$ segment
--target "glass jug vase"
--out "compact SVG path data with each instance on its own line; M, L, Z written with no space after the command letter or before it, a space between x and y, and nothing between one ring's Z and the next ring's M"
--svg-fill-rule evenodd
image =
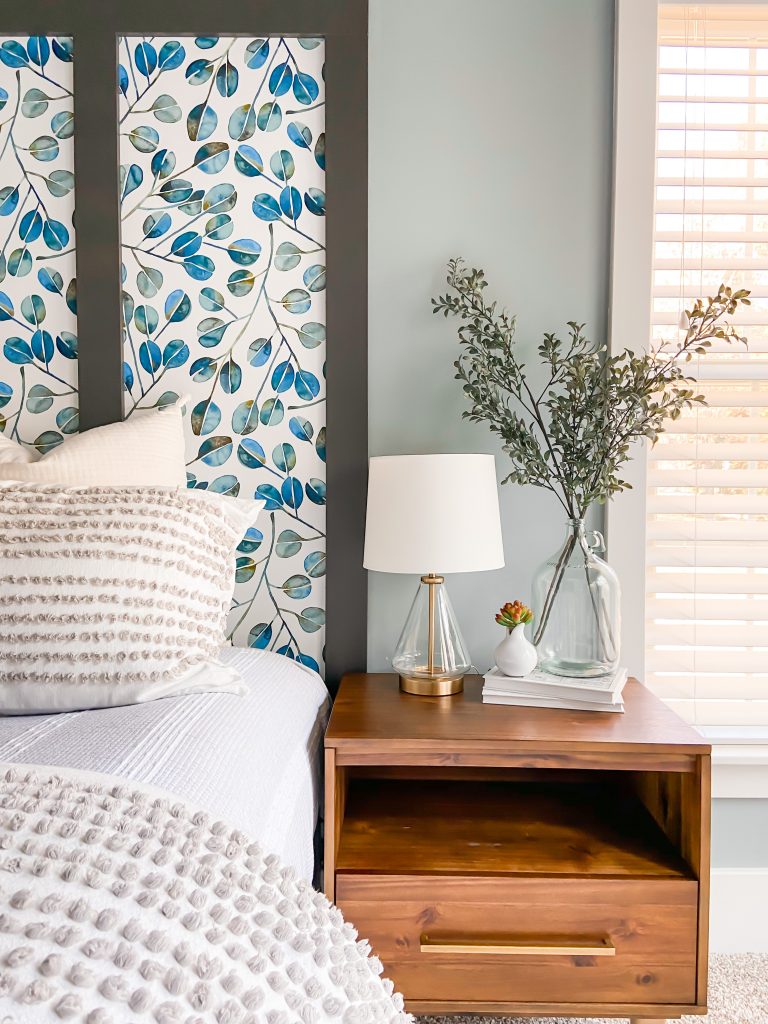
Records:
M605 550L604 537L597 531L591 531L588 539L583 519L569 519L565 539L561 547L539 567L533 582L533 606L537 616L533 639L537 649L540 670L558 675L586 678L610 674L618 667L620 650L620 585L616 573L596 552Z

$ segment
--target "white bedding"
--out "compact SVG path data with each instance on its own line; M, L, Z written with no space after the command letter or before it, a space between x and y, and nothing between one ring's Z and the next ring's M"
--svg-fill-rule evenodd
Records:
M249 649L225 648L220 659L240 671L248 688L245 696L211 693L168 698L131 706L59 714L0 718L0 761L66 767L107 774L165 789L256 837L266 851L273 852L305 878L313 878L313 837L319 798L320 749L328 708L328 693L318 674L280 655Z
M241 830L149 787L101 777L96 783L73 771L0 766L0 838L3 869L0 873L0 1019L14 1024L213 1024L413 1024L391 982L381 977L382 965L337 908Z

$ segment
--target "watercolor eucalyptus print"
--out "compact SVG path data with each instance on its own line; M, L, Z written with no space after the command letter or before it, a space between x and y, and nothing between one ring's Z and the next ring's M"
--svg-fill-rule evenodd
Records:
M188 393L188 486L264 500L266 513L240 544L237 587L230 625L234 643L277 651L314 667L321 666L325 623L325 168L323 40L303 38L125 37L119 41L119 71L125 414L162 405Z
M73 47L71 37L30 36L18 38L0 37L0 348L0 428L8 437L44 454L78 429L76 292L73 213L74 209L73 138Z

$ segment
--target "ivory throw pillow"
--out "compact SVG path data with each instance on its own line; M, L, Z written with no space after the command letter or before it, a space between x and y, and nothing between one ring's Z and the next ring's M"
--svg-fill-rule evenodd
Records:
M180 403L163 409L136 413L127 420L91 429L66 439L63 443L42 456L0 433L0 481L51 483L76 486L186 486L185 449L182 407Z
M226 622L235 583L235 550L247 528L253 525L262 506L256 503L184 488L64 488L54 485L0 483L0 714L74 710L130 704L168 695L219 689L243 693L241 678L235 670L220 665L218 674L208 671L225 641Z

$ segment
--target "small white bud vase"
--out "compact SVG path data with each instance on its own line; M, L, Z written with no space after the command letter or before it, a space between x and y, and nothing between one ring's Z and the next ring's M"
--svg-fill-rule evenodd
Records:
M496 667L505 675L513 677L518 677L526 675L533 671L537 664L537 653L535 648L525 635L525 625L521 624L510 630L495 650Z

